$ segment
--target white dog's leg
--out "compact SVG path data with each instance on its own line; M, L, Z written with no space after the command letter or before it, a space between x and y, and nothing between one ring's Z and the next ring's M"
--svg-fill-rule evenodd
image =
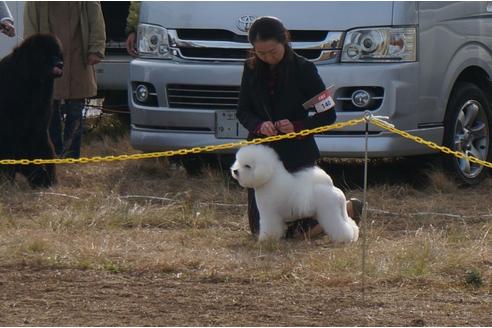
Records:
M262 241L268 239L280 240L284 236L286 226L282 218L278 215L273 213L263 212L263 214L261 210L259 211L260 217L260 222L259 240Z
M316 199L316 218L327 235L335 242L353 242L358 241L359 229L354 221L348 216L346 206L346 198L343 192L339 189L332 186L323 185L316 187L315 197Z

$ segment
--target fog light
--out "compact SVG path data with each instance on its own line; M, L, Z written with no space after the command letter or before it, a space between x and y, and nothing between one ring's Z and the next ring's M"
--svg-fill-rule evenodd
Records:
M149 94L148 88L144 85L138 85L136 89L136 99L140 102L144 103L148 100Z
M361 108L366 107L368 106L371 100L371 96L370 95L367 91L363 90L357 90L352 93L351 100L352 98L352 103L357 107Z

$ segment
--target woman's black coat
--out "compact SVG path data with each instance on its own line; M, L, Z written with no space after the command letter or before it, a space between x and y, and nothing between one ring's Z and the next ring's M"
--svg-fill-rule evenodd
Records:
M300 123L304 130L331 124L336 120L336 113L334 108L308 118L308 111L303 108L303 103L325 90L325 86L318 73L315 64L294 53L286 53L285 57L279 65L279 74L275 92L272 99L268 93L267 81L268 65L258 60L255 68L250 68L246 61L242 78L237 116L238 120L249 132L248 140L263 136L254 134L260 123L267 121L275 122L284 119ZM293 170L308 165L313 165L320 156L314 137L311 135L306 137L293 139L286 139L268 144L278 152L280 158L288 170Z

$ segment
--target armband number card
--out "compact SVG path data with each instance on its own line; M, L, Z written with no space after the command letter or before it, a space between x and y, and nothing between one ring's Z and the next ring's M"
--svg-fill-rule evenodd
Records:
M332 97L332 93L333 85L307 101L303 104L304 109L308 110L310 108L314 107L317 113L321 113L330 109L334 108L335 104L335 103Z

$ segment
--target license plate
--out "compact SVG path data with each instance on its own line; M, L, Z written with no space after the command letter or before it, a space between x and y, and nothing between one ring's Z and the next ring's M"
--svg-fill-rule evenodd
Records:
M247 138L248 132L239 122L236 117L235 111L218 110L220 111L216 111L216 129L215 133L217 138L243 138L241 139Z

